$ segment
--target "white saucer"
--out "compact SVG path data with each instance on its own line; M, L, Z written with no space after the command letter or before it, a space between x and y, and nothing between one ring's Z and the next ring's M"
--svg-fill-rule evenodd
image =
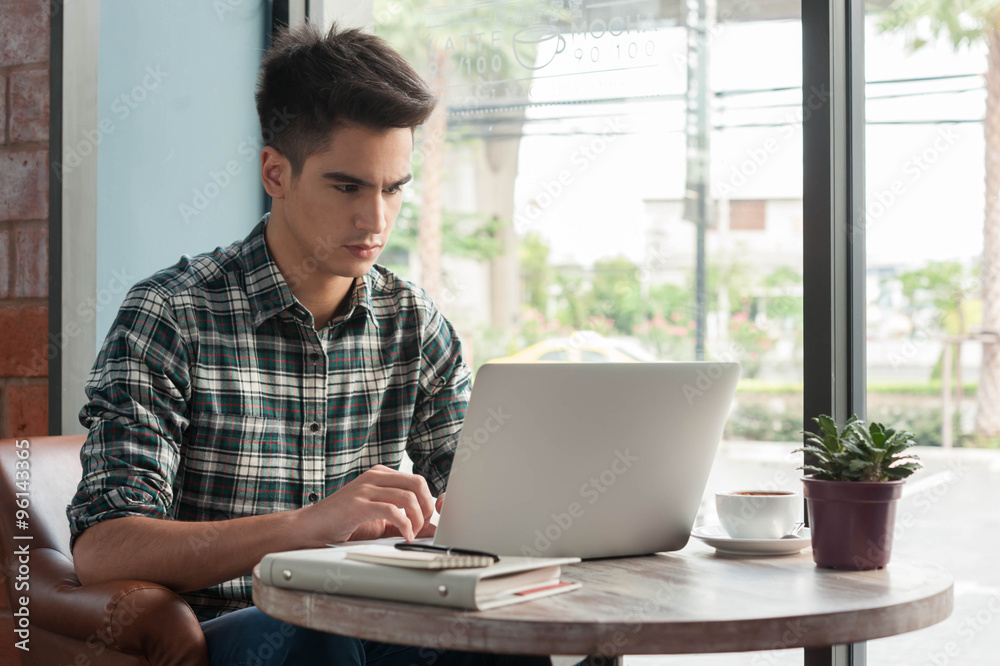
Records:
M803 528L795 538L763 539L736 539L729 536L721 526L713 525L695 528L690 535L698 538L722 553L740 555L789 555L794 554L811 545L811 536L808 528Z

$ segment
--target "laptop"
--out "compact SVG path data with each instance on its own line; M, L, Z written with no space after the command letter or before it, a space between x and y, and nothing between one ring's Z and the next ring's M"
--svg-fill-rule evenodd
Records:
M606 558L678 550L687 545L740 375L738 363L659 363L553 363L485 364L478 370L450 475L446 496L433 544L511 556Z

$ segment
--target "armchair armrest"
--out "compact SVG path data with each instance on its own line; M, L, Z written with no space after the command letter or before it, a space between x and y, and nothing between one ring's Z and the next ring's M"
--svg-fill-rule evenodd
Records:
M199 622L190 606L173 591L159 584L135 580L117 580L82 586L69 559L57 550L43 547L31 549L31 572L30 591L32 624L67 637L83 641L93 650L96 656L109 649L131 654L142 655L154 666L210 666L206 641Z

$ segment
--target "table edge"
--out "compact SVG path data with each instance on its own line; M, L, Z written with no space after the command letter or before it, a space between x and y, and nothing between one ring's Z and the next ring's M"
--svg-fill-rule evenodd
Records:
M607 657L628 654L672 654L737 652L818 647L877 639L907 633L939 623L951 615L954 603L954 582L949 574L947 585L919 599L869 609L837 611L806 616L792 616L730 620L703 620L638 623L634 622L522 620L490 616L488 611L464 611L355 597L343 605L344 624L331 627L328 615L338 600L337 596L295 591L261 583L258 566L253 567L253 600L263 612L295 625L335 633L343 633L365 639L436 648L488 651L498 653L529 653L529 644L539 654L599 654ZM407 628L415 613L425 614L431 608L440 620L434 631ZM300 607L302 613L282 613L273 606ZM328 616L319 622L316 612L325 612ZM536 635L533 641L528 638L526 628ZM704 640L694 640L700 634L707 636Z

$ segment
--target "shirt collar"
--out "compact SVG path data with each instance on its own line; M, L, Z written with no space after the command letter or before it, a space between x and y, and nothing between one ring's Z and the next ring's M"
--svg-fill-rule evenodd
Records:
M311 314L295 297L270 254L266 244L264 231L269 217L268 212L243 241L240 254L244 270L245 287L251 310L253 324L255 328L275 314L290 309L297 313L298 317L311 320ZM378 328L371 294L381 280L381 275L374 267L356 282L346 314L332 321L351 319L363 308L369 321Z
M375 328L379 328L371 294L380 276L374 267L360 279L356 280L350 294L348 304L344 314L332 318L325 328L329 328L339 323L353 319L363 312L366 316L367 320L372 323Z

